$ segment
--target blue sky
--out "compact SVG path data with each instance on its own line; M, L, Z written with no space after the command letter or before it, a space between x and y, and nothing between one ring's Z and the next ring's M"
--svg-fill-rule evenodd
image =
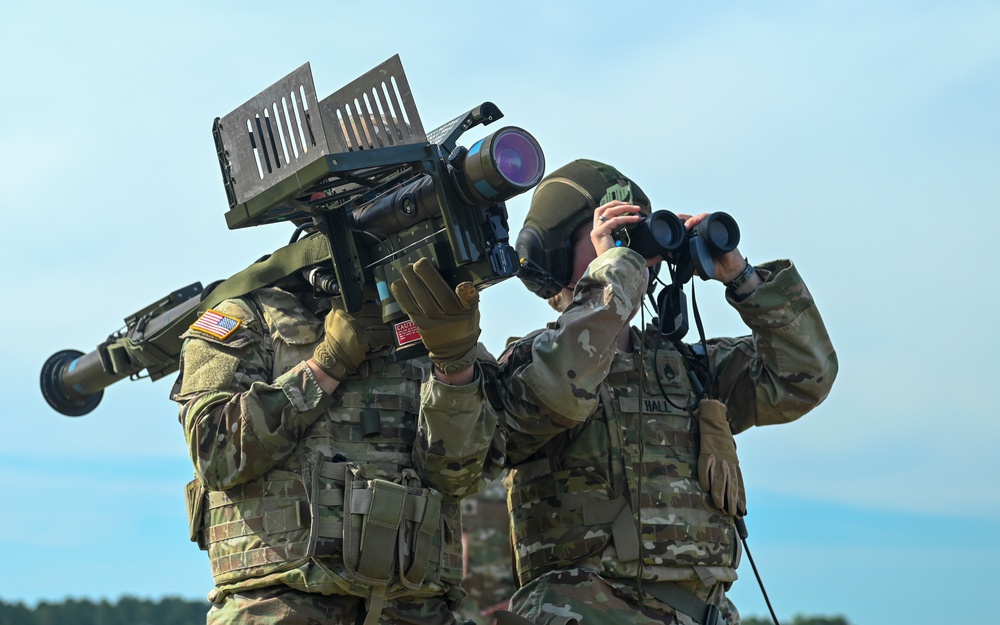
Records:
M7 280L0 320L9 333L0 344L0 487L7 497L0 509L0 600L179 596L201 598L211 589L207 558L187 541L182 489L191 472L168 380L121 382L109 388L99 409L82 419L66 419L46 406L38 390L38 372L48 355L65 348L91 351L129 315L178 287L225 278L286 241L291 232L279 225L230 232L225 225L226 202L210 133L211 123L308 60L321 98L398 52L425 127L432 128L486 100L499 104L507 123L529 129L545 150L549 171L578 156L609 161L638 181L657 207L682 212L726 210L742 227L741 250L753 261L793 258L818 301L840 356L841 372L829 400L797 423L747 432L738 438L749 498L750 547L778 614L845 614L853 623L902 622L920 625L952 620L957 611L969 625L992 622L979 598L990 596L998 580L1000 492L993 469L1000 423L989 389L997 387L997 294L991 257L1000 236L1000 5L960 0L948 2L574 3L508 2L489 10L383 2L375 9L335 2L295 4L178 2L165 6L110 2L94 7L47 1L6 6L0 28L0 200L4 205L0 242ZM512 279L483 291L484 342L493 350L551 318L546 306ZM707 332L715 336L744 333L717 284L694 284ZM731 595L746 616L767 613L747 562ZM527 209L527 196L507 202L515 233ZM466 146L487 133L481 128L462 137Z

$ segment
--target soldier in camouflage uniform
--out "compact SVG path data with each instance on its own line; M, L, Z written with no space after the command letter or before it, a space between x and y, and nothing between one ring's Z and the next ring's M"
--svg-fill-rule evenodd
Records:
M515 614L539 624L592 623L738 624L739 616L724 594L735 579L741 554L735 523L747 510L733 435L754 426L791 422L825 399L838 372L835 352L814 301L791 261L783 260L753 266L736 250L714 259L715 279L727 284L726 299L749 327L751 335L690 345L664 340L657 326L629 327L647 289L648 267L656 262L612 241L612 232L639 221L651 208L645 194L612 166L579 159L550 174L537 187L516 247L527 270L522 281L562 313L554 323L509 345L500 359L500 395L505 408L508 462L512 467L506 481L519 588L509 606ZM683 217L689 230L706 216Z
M296 279L224 302L206 313L187 331L175 394L196 474L187 492L192 539L208 552L215 584L208 624L399 624L447 625L457 622L453 612L463 597L459 498L487 483L478 477L489 460L497 417L485 407L479 358L491 358L479 345L478 293L467 282L452 290L433 266L423 261L409 267L392 291L421 332L430 357L398 362L391 358L391 336L374 293L367 293L362 311L349 315L336 299L317 299L299 289Z
M498 478L477 494L462 500L462 521L465 564L463 586L468 594L459 611L460 617L482 625L489 625L494 622L493 612L507 609L509 599L515 590L510 536L506 502L506 490L502 481Z

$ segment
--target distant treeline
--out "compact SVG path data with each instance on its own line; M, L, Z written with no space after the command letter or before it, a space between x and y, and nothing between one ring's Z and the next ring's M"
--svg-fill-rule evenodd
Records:
M811 616L795 615L791 621L784 620L780 621L782 625L851 625L849 621L843 616ZM773 625L773 621L769 618L757 617L748 617L746 618L741 618L741 625Z
M7 603L0 599L0 625L204 625L210 605L206 602L172 598L166 598L155 601L124 597L115 603L104 600L98 602L69 599L56 603L41 601L33 609L21 603ZM852 625L842 616L826 617L795 615L791 621L783 621L780 625ZM774 625L769 618L747 617L742 619L742 625Z
M0 625L204 625L210 604L206 601L195 601L177 598L165 598L155 601L124 597L115 603L104 600L98 601L68 599L58 603L42 601L32 608L20 603L7 603L0 599Z

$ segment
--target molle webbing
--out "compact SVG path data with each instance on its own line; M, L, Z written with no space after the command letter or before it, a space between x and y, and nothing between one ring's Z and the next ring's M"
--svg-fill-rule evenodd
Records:
M563 525L584 526L591 528L586 537L579 540L569 540L553 544L545 543L527 553L519 551L520 568L522 572L522 584L535 577L527 572L550 568L558 561L572 562L596 553L606 545L609 535L613 538L620 560L624 562L637 560L640 552L638 539L632 511L626 500L620 498L615 500L584 503L577 508L557 506L559 510L566 510L565 514L551 510L545 517L535 516L518 524L515 529L518 542L525 546L544 539L546 531ZM565 504L566 500L561 498L558 503ZM582 524L579 519L582 514Z
M387 362L383 357L362 362L363 376L357 374L346 377L331 402L330 410L337 414L345 414L351 417L316 421L306 435L309 439L336 441L322 448L327 455L336 452L350 458L363 459L367 462L394 464L397 468L412 465L412 447L417 435L417 416L419 411L418 382L422 377L422 369L410 363Z
M206 532L210 555L215 551L214 546L228 541L242 540L248 543L260 543L255 539L263 535L272 536L296 532L301 540L267 541L263 546L210 557L213 577L225 579L243 570L300 561L308 557L308 531L310 516L305 504L306 496L305 488L301 481L289 479L255 483L237 487L225 492L208 491L207 513L211 518L220 515L233 518L228 521L211 523ZM242 516L245 510L260 510L261 514L254 516ZM269 501L268 506L246 504Z
M298 479L275 479L244 485L225 491L208 491L206 512L213 521L205 528L213 574L219 582L286 569L315 555L342 558L352 580L365 588L399 586L414 590L420 589L431 565L439 565L442 559L441 502L438 493L422 488L408 487L381 479L360 479L349 470L350 463L322 461L316 469L310 498L303 482ZM394 472L397 465L387 463L382 470L375 464L361 465L362 469ZM413 523L414 531L409 545L404 539L402 527L406 522ZM260 545L241 549L224 548L226 542ZM398 558L401 567L405 557L408 567L399 571L398 586L393 578ZM351 521L345 525L343 520L346 515Z
M678 396L688 396L689 388L679 372L665 390L671 394L670 403L658 389L650 394L650 387L643 383L616 387L612 392L600 394L608 423L609 436L620 436L622 454L631 494L638 493L638 500L632 502L643 521L641 541L644 546L643 563L654 567L659 562L675 567L733 567L733 531L729 520L719 515L697 480L698 442L689 413L678 401ZM652 372L654 354L646 352L641 366ZM638 488L637 475L642 475L642 493Z
M634 573L638 558L649 575L670 579L703 578L702 571L732 571L737 561L735 534L730 520L717 512L697 480L698 440L685 405L691 390L680 363L672 363L673 377L653 386L638 377L640 362L636 359L618 364L632 368L611 373L600 389L600 407L553 458L517 466L510 474L509 504L519 579L522 585L557 567L576 566L594 567L622 576ZM645 369L651 371L653 354L646 352ZM735 579L727 574L717 578L724 581Z
M423 368L416 365L411 361L387 361L386 357L382 356L376 356L367 359L360 364L357 370L356 374L361 377L366 378L376 375L383 377L401 377L413 381L422 381L425 375Z
M508 502L514 523L512 529L515 539L518 573L521 583L526 583L544 571L597 554L608 544L612 536L622 559L629 561L639 558L639 544L631 507L625 498L609 499L609 487L602 477L584 470L549 471L548 479L538 479L517 485L508 495ZM521 477L528 477L539 472L549 461L544 459L525 467Z
M599 388L599 396L603 411L604 417L603 421L607 430L611 460L610 467L610 478L617 492L624 491L627 497L631 498L632 492L636 485L636 477L630 463L630 459L626 445L626 441L624 429L628 424L621 423L616 411L612 408L609 389L607 383L602 383Z

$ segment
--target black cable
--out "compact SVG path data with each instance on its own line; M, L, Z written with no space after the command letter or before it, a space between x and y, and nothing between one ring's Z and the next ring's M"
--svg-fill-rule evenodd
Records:
M691 362L692 366L697 364L704 368L707 379L707 383L712 388L706 388L706 396L714 396L716 382L711 359L709 355L707 341L696 301L694 285L692 283L692 308L703 351L703 363ZM772 619L775 625L780 625L772 606L761 577L751 554L747 540L748 533L744 519L740 517L735 517L735 525L746 553Z
M703 353L702 358L698 358L696 353L687 354L691 350L684 349L681 340L675 341L677 348L686 364L689 368L688 372L696 395L692 409L702 397L714 396L715 378L703 324L696 301L694 285L692 283L692 309ZM747 540L748 532L743 517L735 517L735 525L757 581L772 619L775 625L780 625L772 606L761 577L751 554ZM655 365L657 353L660 347L660 340L663 335L659 333L654 348L653 360L657 383L664 398L671 406L677 409L683 409L670 401L664 390L659 370ZM696 370L701 370L707 380L705 384L700 384L700 379ZM648 293L651 303L653 300L652 293ZM662 317L663 311L657 310L658 314ZM668 265L671 270L671 277L673 277L673 269ZM664 282L657 278L660 283L666 286Z
M652 361L656 382L661 395L666 403L676 410L683 412L690 412L692 406L681 406L674 403L669 397L663 385L660 368L656 366L657 358L660 349L663 336L661 332L657 331L656 340L654 344ZM647 296L654 307L657 319L662 319L666 311L661 309L666 307L667 303L665 298L663 302L663 306L657 308L653 293L653 288L647 289ZM667 266L671 279L672 284L675 280L674 267L669 263L663 263ZM663 289L667 288L667 284L659 277L658 272L654 277L656 282L660 284ZM645 331L645 323L642 326Z
M297 226L290 237L289 244L295 243L304 232L308 229L313 227L312 224L302 224Z
M706 397L716 398L715 377L708 351L707 341L702 321L696 300L694 282L691 283L692 309L697 329L699 334L699 338L704 354L704 367L707 374L707 384L705 389Z
M639 595L642 598L642 580L644 569L643 529L642 512L642 482L644 462L643 419L643 406L645 363L644 357L645 353L645 309L640 309L640 318L639 349L637 353L638 385L638 415L637 434L639 451L636 490L636 511L635 509L639 547L639 556L637 568L637 583ZM654 349L653 361L655 370L656 354ZM626 473L626 486L628 485L627 472ZM627 438L627 433L622 435Z
M747 540L748 532L743 517L735 517L735 524L748 559L750 563L773 621L776 625L780 625L772 606L765 588L762 579L756 566L749 548Z

